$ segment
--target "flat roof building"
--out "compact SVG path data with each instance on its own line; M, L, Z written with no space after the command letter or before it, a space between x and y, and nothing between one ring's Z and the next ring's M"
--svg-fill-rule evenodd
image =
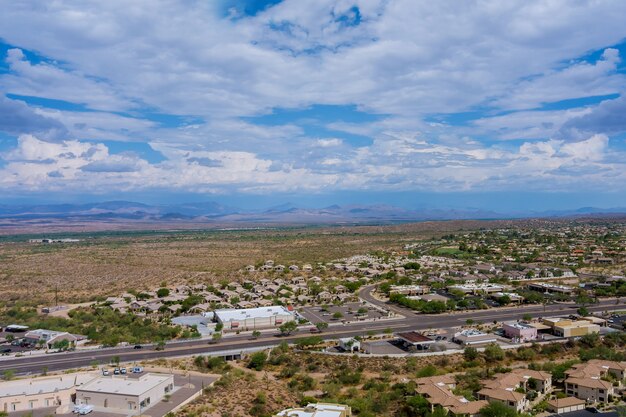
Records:
M249 330L265 328L277 327L287 322L296 320L294 314L286 308L282 306L270 306L263 307L240 309L227 309L215 310L213 313L213 320L219 323L223 324L225 330ZM203 313L206 315L211 313Z
M162 400L164 396L174 392L174 376L170 374L164 374L148 373L138 378L124 377L99 377L76 389L76 404L89 405L99 408L133 415L140 414L146 409Z
M420 333L413 331L409 332L405 332L397 333L396 336L402 341L405 346L424 349L428 349L429 345L435 343L435 340Z
M75 344L80 338L67 332L62 332L43 329L35 329L27 332L24 337L28 341L34 343L40 343L45 345L49 349L54 347L55 343L59 342L66 341L71 345Z
M8 413L17 412L29 411L41 408L54 407L67 407L66 411L70 410L70 406L72 399L72 395L76 392L76 388L96 378L96 373L76 373L65 375L12 380L0 382L0 410Z
M391 295L397 294L406 295L420 295L428 293L430 289L426 286L414 285L391 285L389 293Z
M497 339L494 335L485 333L475 329L468 329L457 333L454 336L454 341L466 346L475 345L480 345L484 344L493 343L497 341Z
M351 417L352 415L350 407L346 405L326 403L312 403L303 408L292 408L284 410L276 414L275 417Z
M537 328L528 324L520 322L508 322L503 324L503 329L505 336L510 338L517 342L523 343L524 342L535 340L537 339Z
M582 336L593 333L599 333L600 329L598 325L586 320L575 320L559 318L544 318L543 323L551 327L554 335L561 337L575 337Z

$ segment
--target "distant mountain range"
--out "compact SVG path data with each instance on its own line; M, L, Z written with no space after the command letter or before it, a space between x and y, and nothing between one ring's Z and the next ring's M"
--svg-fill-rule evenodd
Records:
M553 217L572 217L626 214L626 208L618 208L604 209L589 207L570 210L535 212L522 212L500 213L493 211L469 208L463 209L407 209L386 205L333 205L323 208L303 208L291 203L280 204L263 210L248 210L227 206L214 202L209 202L163 205L154 205L125 201L109 201L96 203L69 204L11 205L0 205L0 219L16 221L24 220L51 219L79 221L83 222L103 220L171 222L261 223L302 224L323 224L399 222L437 220L503 219L510 218Z

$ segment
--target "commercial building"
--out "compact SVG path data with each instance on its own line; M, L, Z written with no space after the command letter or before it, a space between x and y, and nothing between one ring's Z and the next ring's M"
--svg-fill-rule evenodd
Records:
M6 381L0 382L0 411L7 412L27 412L41 408L56 407L60 410L69 411L72 399L77 387L87 383L95 378L97 374L91 373L77 373L73 374Z
M286 308L282 306L263 307L242 309L227 309L215 310L213 313L213 320L223 325L224 330L250 330L277 327L287 322L296 320L294 314ZM204 313L206 315L211 313Z
M494 335L485 333L475 329L469 329L456 333L454 336L453 341L465 346L482 345L496 342L498 340Z
M541 321L552 328L552 332L555 336L564 337L578 337L593 333L599 333L600 329L598 325L586 320L575 320L559 318L545 318Z
M164 396L172 393L174 389L174 375L149 373L138 378L124 377L99 377L81 386L76 389L76 404L89 405L114 412L122 412L126 414L140 414L147 408L162 400Z
M435 340L420 333L413 331L409 332L405 332L397 333L396 335L402 342L407 348L424 349L428 349L431 344L435 343Z
M484 283L482 284L462 284L452 285L447 288L450 290L457 290L462 292L466 294L490 294L504 291L504 287L501 285L489 283Z
M338 340L338 347L344 351L349 352L357 352L361 350L361 345L360 341L354 338L350 337L346 338L342 338Z
M351 408L346 405L327 403L312 403L303 408L292 408L284 410L276 414L275 417L351 417L352 415Z
M522 343L535 340L537 339L537 328L528 324L520 322L508 322L503 324L502 328L506 337L513 339L514 342Z
M575 288L569 286L553 284L549 283L532 283L527 286L529 290L534 291L546 293L550 293L567 294L565 295L572 294L575 290Z
M426 286L414 285L392 285L390 288L389 294L392 295L396 294L413 296L416 295L422 295L428 293L430 290L430 288Z
M51 349L54 347L56 343L67 341L69 347L76 344L81 338L66 332L53 331L44 329L37 329L26 332L24 338L27 342L34 345L43 344L46 348Z

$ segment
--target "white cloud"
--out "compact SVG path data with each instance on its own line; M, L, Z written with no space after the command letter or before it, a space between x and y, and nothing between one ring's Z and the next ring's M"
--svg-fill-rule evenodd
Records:
M8 52L9 71L0 75L0 92L60 100L87 106L88 112L43 108L17 109L14 102L4 107L20 111L24 123L12 124L12 134L23 133L15 150L5 153L0 186L7 190L76 187L83 190L165 188L217 192L229 189L244 192L339 189L441 190L515 187L566 188L572 184L599 185L610 171L611 183L623 189L624 166L601 128L608 119L613 133L622 131L622 99L585 108L548 111L528 111L547 102L621 92L626 81L616 69L621 57L610 47L626 37L626 3L617 1L485 2L352 0L287 0L254 16L230 19L220 15L212 2L110 1L86 4L80 1L44 2L28 0L6 4L0 17L0 37L16 47ZM377 113L373 121L317 120L330 134L307 134L307 124L283 119L280 125L264 124L248 117L267 114L276 108L305 108L317 104L355 106L359 111ZM167 158L156 165L131 155L112 154L100 141L146 141ZM491 106L477 121L459 126L429 120L429 115L470 111ZM188 123L163 126L145 113L191 116ZM341 133L368 137L374 143L355 147ZM594 62L579 58L603 49L602 57ZM584 180L571 168L577 164L586 173ZM20 130L32 121L37 130ZM499 139L527 141L496 144Z

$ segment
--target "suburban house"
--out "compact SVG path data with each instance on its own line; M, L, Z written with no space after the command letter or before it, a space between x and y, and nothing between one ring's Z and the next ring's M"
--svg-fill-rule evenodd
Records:
M483 381L483 388L478 393L478 398L491 402L498 401L520 412L525 410L531 405L523 393L533 390L541 397L549 392L552 387L552 379L551 374L544 372L521 368L519 368L507 373L497 375L494 379Z
M551 412L559 414L577 411L584 410L586 406L586 401L578 398L572 397L560 398L562 399L557 398L552 400L547 401L548 409Z
M600 360L591 360L585 363L576 365L566 372L565 388L566 394L591 402L600 402L607 403L614 394L614 384L603 379L609 375L616 380L617 386L621 386L624 380L626 368L626 362L620 362Z
M484 400L488 402L499 402L504 404L511 408L515 409L518 412L522 412L527 408L529 403L524 394L510 389L496 388L484 388L477 392L479 400Z
M416 381L416 392L423 396L429 402L432 411L436 406L440 406L448 411L449 415L453 417L475 417L479 416L479 410L489 403L483 400L475 401L470 401L463 397L455 395L452 391L456 386L454 378L450 375L443 375L434 377L418 378Z

